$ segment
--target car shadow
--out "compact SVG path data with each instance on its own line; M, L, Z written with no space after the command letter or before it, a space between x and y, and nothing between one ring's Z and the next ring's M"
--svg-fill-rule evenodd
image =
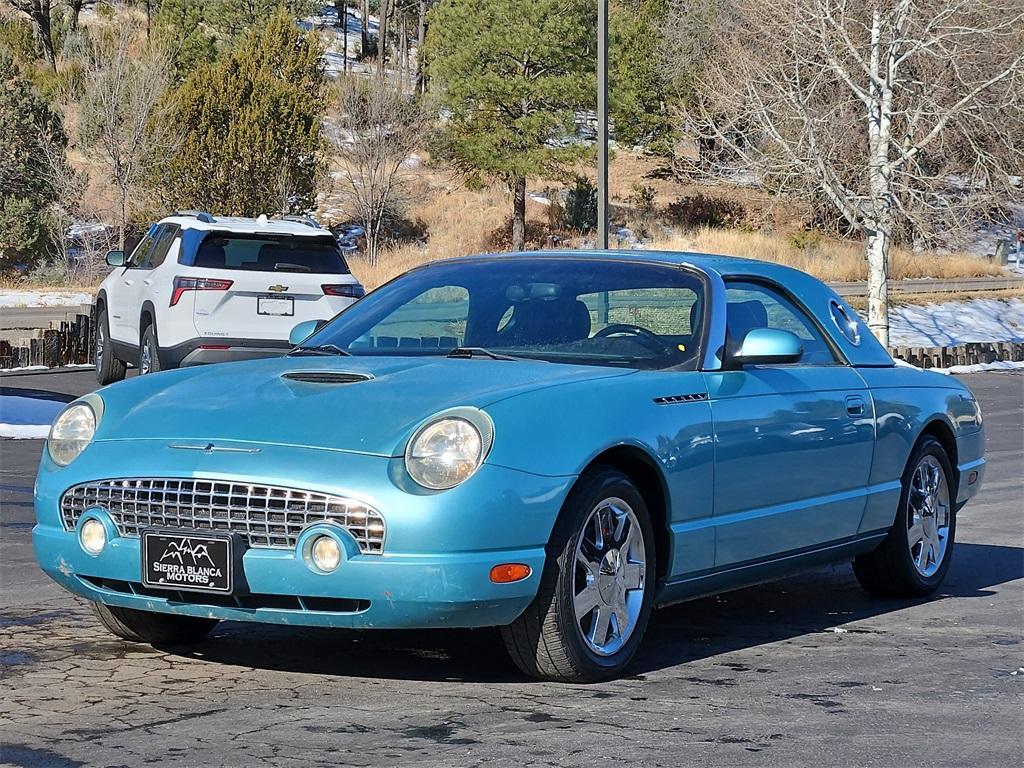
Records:
M916 600L884 599L870 596L859 588L848 563L822 568L777 581L676 605L654 612L646 638L627 673L634 676L742 649L814 634L892 613L920 603L956 598L985 597L994 594L991 588L1024 577L1024 548L973 544L957 544L953 563L943 589L933 597ZM470 682L529 682L507 659L498 630L385 630L357 631L246 624L224 622L202 643L189 647L167 647L162 650L180 656L258 669L343 677ZM869 633L882 630L851 627L846 632Z

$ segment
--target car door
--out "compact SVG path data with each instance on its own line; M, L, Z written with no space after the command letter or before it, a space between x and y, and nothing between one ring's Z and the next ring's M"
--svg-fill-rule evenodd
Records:
M856 370L843 362L822 329L803 308L780 287L766 282L727 281L727 344L738 344L749 330L759 327L780 328L794 333L803 341L803 356L796 364L747 366L742 369L706 373L715 433L715 476L716 568L764 559L786 553L816 548L855 535L863 513L874 444L874 429L870 394Z
M161 263L179 230L175 224L152 225L146 236L131 254L125 268L114 286L116 293L110 300L112 331L115 339L138 347L140 339L139 325L142 304L152 287L154 268Z

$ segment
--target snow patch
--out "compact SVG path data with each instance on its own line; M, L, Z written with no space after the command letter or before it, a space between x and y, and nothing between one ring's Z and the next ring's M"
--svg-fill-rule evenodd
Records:
M1008 301L992 299L977 299L968 301L954 301L923 306L905 305L890 309L890 345L895 346L954 346L971 342L1024 341L1024 299L1012 299Z
M0 423L0 439L43 439L47 438L50 429L49 425L13 425Z
M73 307L92 304L93 296L89 293L57 290L47 291L4 290L0 292L0 308L60 307L66 306Z
M945 368L937 368L922 369L903 360L895 359L894 362L897 367L912 368L918 370L928 370L932 372L948 375L956 375L994 371L1024 371L1024 361L995 361L987 363L960 365L956 365Z

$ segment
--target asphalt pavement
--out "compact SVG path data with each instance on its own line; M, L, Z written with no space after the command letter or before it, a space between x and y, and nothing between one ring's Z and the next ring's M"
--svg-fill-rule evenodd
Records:
M988 432L988 474L981 495L960 513L954 559L942 593L925 600L872 599L858 588L848 564L818 569L792 578L656 611L646 641L626 678L586 687L530 682L508 662L495 631L350 632L223 623L199 646L154 648L124 643L102 631L86 604L52 584L36 567L31 553L32 487L42 441L0 441L0 764L22 766L364 766L751 766L1008 767L1024 765L1024 538L1024 374L980 374L962 377L981 400ZM0 376L2 386L80 394L93 388L91 371Z

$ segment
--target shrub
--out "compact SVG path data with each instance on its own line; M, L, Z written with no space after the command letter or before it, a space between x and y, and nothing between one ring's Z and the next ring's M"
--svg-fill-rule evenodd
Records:
M568 190L565 206L565 226L571 230L582 232L590 232L595 230L597 225L597 194L596 187L585 177L580 176L576 178L575 186Z
M735 227L742 224L745 214L745 207L739 202L698 193L682 197L677 201L669 205L666 212L671 225L685 228L702 227Z

